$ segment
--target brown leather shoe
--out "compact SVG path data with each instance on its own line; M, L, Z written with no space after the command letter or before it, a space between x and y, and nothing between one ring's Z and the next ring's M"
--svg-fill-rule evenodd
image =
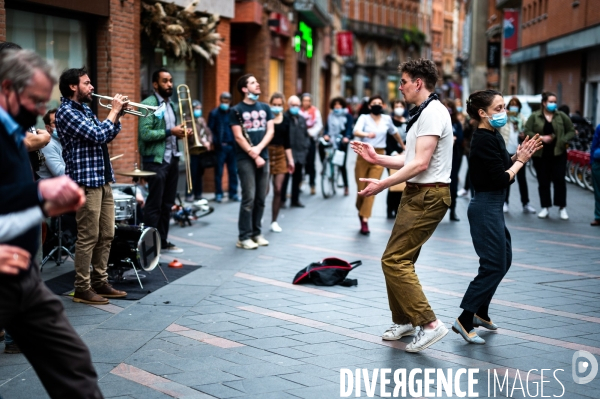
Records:
M105 298L119 298L126 297L127 293L124 291L117 290L113 288L109 283L102 285L103 286L94 287L94 291L99 295Z
M73 301L75 302L94 305L102 305L110 303L108 300L97 294L94 290L90 288L90 289L84 291L80 291L76 290L73 297Z

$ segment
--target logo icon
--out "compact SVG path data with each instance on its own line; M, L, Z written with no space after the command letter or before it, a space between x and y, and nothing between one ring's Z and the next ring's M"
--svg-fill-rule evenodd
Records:
M572 376L575 383L580 384L586 384L593 380L596 376L598 372L598 363L594 355L586 351L581 350L576 352L575 352L572 358ZM580 376L584 374L589 370L589 374L586 376ZM585 358L586 360L581 359Z

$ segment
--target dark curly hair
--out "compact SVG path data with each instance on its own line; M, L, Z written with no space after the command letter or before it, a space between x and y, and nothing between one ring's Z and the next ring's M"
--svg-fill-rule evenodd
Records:
M477 112L481 109L485 110L492 104L496 96L502 96L502 94L495 90L483 90L472 93L467 101L467 112L469 116L473 119L477 121L481 121L481 118Z
M421 58L414 60L409 60L399 65L398 69L400 73L406 73L410 76L412 80L419 78L423 80L428 91L433 92L438 80L438 71L434 62L428 59Z
M343 97L339 97L339 96L331 99L330 104L330 109L334 109L335 105L335 104L339 103L343 109L347 107L347 103Z

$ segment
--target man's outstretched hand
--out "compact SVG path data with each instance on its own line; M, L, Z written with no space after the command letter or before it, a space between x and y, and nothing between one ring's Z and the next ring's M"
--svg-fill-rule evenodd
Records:
M47 215L54 217L69 212L77 211L85 202L85 196L83 190L72 180L67 175L54 178L41 180L38 186L40 192L45 201L44 206L44 210Z

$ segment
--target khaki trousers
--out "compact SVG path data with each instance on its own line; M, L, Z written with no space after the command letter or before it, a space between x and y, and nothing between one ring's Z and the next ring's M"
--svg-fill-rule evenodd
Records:
M355 170L355 177L358 191L362 191L368 184L367 182L363 182L358 179L363 178L381 179L384 168L381 166L369 163L360 156L358 156L356 161ZM375 198L374 196L365 197L357 194L356 206L360 216L366 218L370 218ZM385 149L374 149L380 155L385 153Z
M449 187L417 187L407 186L403 193L401 203L397 213L395 224L382 259L382 267L386 281L388 300L394 324L406 324L410 323L414 326L420 326L435 321L436 317L429 304L420 284L418 277L415 271L415 265L422 246L431 236L439 223L445 215L451 203Z
M111 244L114 237L115 223L115 215L112 188L107 184L101 187L95 188L81 186L85 190L86 202L76 213L77 228L78 232L75 255L75 289L80 292L93 287L101 286L107 283L107 265ZM90 264L93 266L90 274Z

